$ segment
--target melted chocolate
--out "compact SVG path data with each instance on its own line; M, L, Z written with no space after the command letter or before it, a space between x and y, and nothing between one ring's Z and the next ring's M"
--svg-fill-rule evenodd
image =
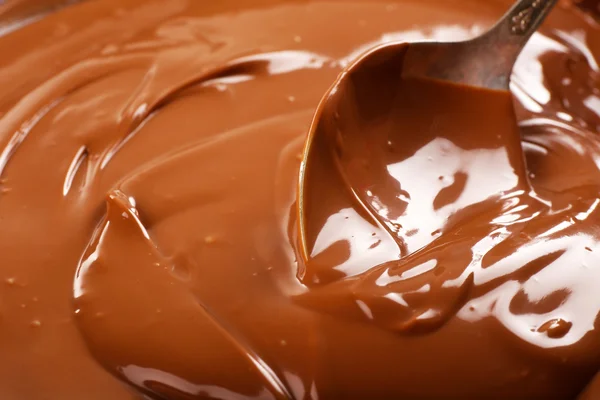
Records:
M600 151L600 28L587 2L561 4L523 54L513 76L513 99L507 93L476 91L424 81L391 79L373 66L363 70L380 78L378 86L341 88L371 92L373 101L350 109L349 97L339 99L340 120L348 128L336 148L339 162L316 180L323 183L307 263L296 243L296 184L304 140L320 99L342 69L370 46L391 40L460 39L479 33L507 9L510 1L447 0L382 2L237 0L215 2L100 0L71 6L0 38L0 173L0 277L4 283L0 298L0 392L5 399L80 398L334 399L339 398L577 398L599 369L598 304ZM357 126L373 132L370 153L359 152L365 138ZM447 119L430 120L436 110L452 110ZM513 101L520 129L512 125ZM348 188L358 188L356 199L348 195Z

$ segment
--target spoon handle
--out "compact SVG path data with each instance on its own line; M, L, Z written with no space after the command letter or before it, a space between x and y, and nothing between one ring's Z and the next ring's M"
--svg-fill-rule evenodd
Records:
M511 66L513 65L521 51L532 35L539 27L559 0L519 0L501 19L494 27L479 39L480 43L490 45L500 49L505 62Z
M515 5L498 24L508 24L513 35L512 37L518 37L522 41L526 41L537 29L558 0L522 0Z
M559 0L519 0L513 6L491 29L480 36L468 41L444 43L438 42L425 43L411 46L408 51L403 69L403 76L422 76L450 81L458 83L498 90L509 90L510 79L514 64L525 45Z
M488 32L470 41L459 43L457 51L465 61L461 66L457 67L461 73L458 78L450 79L456 81L467 83L476 86L508 90L512 70L515 63L524 46L546 18L559 0L519 0Z

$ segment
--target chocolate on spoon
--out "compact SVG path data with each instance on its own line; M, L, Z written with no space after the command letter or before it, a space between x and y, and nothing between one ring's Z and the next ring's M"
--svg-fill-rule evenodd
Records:
M312 290L298 299L305 305L330 313L366 320L395 331L434 330L458 312L467 301L494 290L524 274L529 276L567 253L562 243L565 228L583 215L591 215L596 196L594 191L538 195L530 185L509 87L511 70L522 48L557 2L521 0L487 33L468 42L391 44L372 50L342 73L320 104L309 135L301 167L297 205L300 261L299 278ZM570 322L543 314L529 328L543 332L544 338L531 339L540 345L547 339L579 340L568 337ZM596 242L592 228L578 238ZM587 246L577 242L577 257ZM359 220L370 225L355 229ZM553 246L547 245L550 237L556 239Z
M469 41L449 43L439 42L383 45L369 52L343 72L322 101L314 119L305 149L299 177L298 208L300 243L305 258L309 260L315 239L315 229L319 231L322 221L314 221L313 209L320 206L327 198L321 188L314 182L313 175L319 175L320 163L329 162L330 154L324 154L321 143L327 140L344 141L349 134L347 128L358 129L357 135L362 137L363 143L358 144L352 157L360 158L361 151L368 150L371 136L362 126L357 126L355 113L363 113L376 119L381 117L387 112L396 112L398 104L393 104L398 97L406 95L400 91L402 82L408 79L435 79L442 86L444 82L508 92L511 72L518 56L526 43L555 5L558 0L520 0L501 19L493 28L486 33ZM432 110L429 116L432 120L439 116ZM348 111L342 115L341 109ZM437 113L445 113L440 108ZM345 148L346 158L349 151Z

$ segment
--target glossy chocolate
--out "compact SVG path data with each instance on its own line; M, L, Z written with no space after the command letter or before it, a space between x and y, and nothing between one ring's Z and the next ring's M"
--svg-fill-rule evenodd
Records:
M481 32L511 5L506 0L336 1L225 0L218 2L185 1L99 0L71 6L0 38L0 279L0 392L2 399L165 399L576 398L600 368L599 310L600 146L600 28L592 2L563 2L528 46L516 67L511 95L405 79L371 65L361 70L374 85L361 85L364 75L340 90L338 123L344 126L340 141L324 142L322 162L338 162L319 171L308 258L297 244L296 188L304 141L320 99L342 70L372 45L393 41L462 39ZM355 103L361 90L373 101ZM594 398L594 382L584 398Z

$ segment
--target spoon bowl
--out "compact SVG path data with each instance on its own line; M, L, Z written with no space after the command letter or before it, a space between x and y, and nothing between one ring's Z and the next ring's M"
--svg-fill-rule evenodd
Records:
M392 207L385 206L410 201L410 195L387 172L386 149L395 154L403 143L394 143L387 134L373 136L370 132L387 132L398 127L401 117L398 108L418 102L418 99L407 99L400 90L406 90L404 85L413 79L425 84L414 89L418 91L436 90L426 82L435 80L448 94L465 86L480 92L481 101L488 101L485 92L504 92L497 104L500 113L513 113L508 91L512 69L524 46L556 4L558 0L520 0L486 33L469 41L445 43L435 42L385 44L369 51L344 71L320 103L307 139L300 169L297 202L299 248L305 261L311 259L326 219L341 209L352 208L373 225L394 234L403 227L393 223L394 218L385 214L392 209L405 210L404 206ZM522 154L506 154L510 167L496 183L488 185L481 193L490 195L514 188L523 182L510 176L522 177L526 175ZM472 104L454 104L445 111L443 104L432 108L431 120L442 121L446 112L460 114L463 108L470 108L470 113L463 114L467 122L459 127L467 131L470 127L468 120L477 119L477 113ZM402 253L418 247L427 239L411 234L410 230L404 232L401 239L396 238ZM325 180L318 177L328 172L343 171L337 180ZM497 140L517 140L519 136L513 134ZM505 127L506 131L516 130L516 119L513 114L514 127ZM411 128L432 130L431 124ZM378 189L376 196L372 189L375 183ZM435 99L435 92L424 97ZM520 149L518 144L506 148ZM431 227L435 233L436 223L432 222ZM427 134L423 134L423 141L427 141ZM401 151L413 151L404 147Z

